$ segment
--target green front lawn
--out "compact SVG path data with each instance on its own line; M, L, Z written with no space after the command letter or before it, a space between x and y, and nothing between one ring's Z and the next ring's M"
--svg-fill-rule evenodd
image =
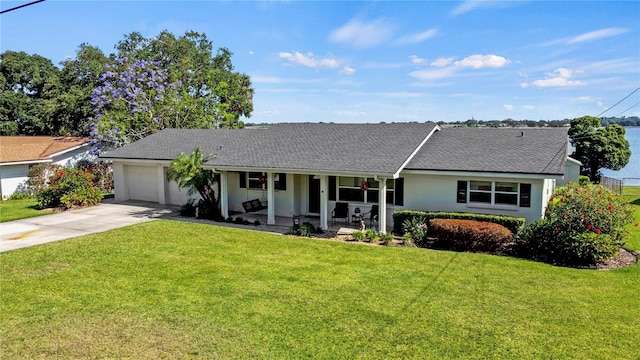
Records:
M1 358L281 358L383 359L400 358L433 359L461 358L548 359L637 359L640 349L638 290L640 286L640 265L612 271L577 270L506 257L397 247L381 247L291 237L208 225L160 220L108 232L0 254L0 314Z
M37 200L33 199L23 199L21 200L10 200L0 201L0 222L3 222L16 220L33 217L50 214L51 212L47 210L40 210L36 209L37 204Z

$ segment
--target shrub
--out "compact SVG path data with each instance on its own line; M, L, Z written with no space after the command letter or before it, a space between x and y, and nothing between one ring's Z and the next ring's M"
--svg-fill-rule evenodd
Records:
M579 178L579 184L582 186L589 184L591 184L590 178L589 177L584 175L580 175Z
M354 241L359 241L357 242L363 241L365 237L365 233L362 231L356 231L352 233L351 236Z
M113 192L114 184L113 180L113 176L112 163L104 161L90 161L85 160L78 162L77 166L84 169L88 169L90 173L94 175L94 185L105 192Z
M393 234L390 233L380 234L380 240L383 245L386 245L390 243L393 239Z
M93 183L93 176L88 169L70 168L58 168L55 172L49 179L49 186L37 193L37 199L40 207L45 208L63 206L68 208L76 206L88 206L97 204L102 200L103 194L101 190L95 187Z
M180 216L189 217L195 217L196 215L197 206L194 203L194 199L189 199L187 203L181 205L180 210L179 212Z
M410 241L418 245L421 244L427 235L428 229L427 223L428 223L426 216L422 215L418 215L405 220L402 225L402 229L404 234L409 234Z
M304 223L300 225L300 236L311 237L312 235L316 233L316 229L314 225L309 222L304 222Z
M366 229L364 233L365 237L366 240L370 242L374 242L378 240L378 233L372 229Z
M50 179L53 174L60 168L59 165L48 163L42 163L34 165L29 168L28 177L28 188L31 193L37 194L48 187L50 183Z
M287 234L291 235L307 237L311 237L315 234L322 233L322 229L317 229L312 223L308 222L304 222L303 224L299 225L295 225L291 226L287 232Z
M212 220L221 220L219 211L215 208L216 205L208 201L204 201L203 199L200 199L197 206L197 218L201 219ZM242 224L242 217L237 217L235 223L238 224ZM237 221L240 219L240 222Z
M495 223L503 226L510 230L513 234L517 234L524 228L526 220L520 217L470 213L458 212L445 212L433 211L429 212L425 211L407 210L401 210L393 213L394 227L394 233L398 234L402 234L405 232L403 226L405 221L417 217L423 217L427 220L434 219L461 219L472 220Z
M28 192L15 192L9 196L8 200L19 200L34 199L35 197L34 195Z
M100 189L93 187L80 187L67 193L60 197L60 203L66 208L78 207L85 206L92 206L97 205L101 201L103 197L103 193Z
M430 236L436 238L434 246L440 248L461 251L475 251L498 252L504 250L512 244L513 240L513 233L508 229L501 225L489 222L484 222L472 220L446 219L432 219L429 221L430 229Z
M583 186L571 185L557 188L546 209L544 218L528 226L518 238L518 249L521 256L558 264L569 265L591 265L599 261L615 256L624 243L625 232L624 226L632 221L630 206L625 203L623 198L614 194L598 185L587 184Z

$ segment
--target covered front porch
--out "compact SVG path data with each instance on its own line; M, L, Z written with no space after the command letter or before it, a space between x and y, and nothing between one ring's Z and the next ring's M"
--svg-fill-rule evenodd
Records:
M394 180L376 176L357 174L347 174L356 176L341 176L329 174L314 174L282 173L271 171L249 171L214 169L220 176L220 205L221 215L226 218L239 216L249 221L259 220L262 224L271 225L292 226L295 218L301 224L307 221L324 230L336 230L342 227L347 228L359 229L363 219L367 228L371 228L385 234L393 225L389 218L394 208ZM338 204L347 208L339 218L334 212ZM361 188L360 182L367 184ZM375 222L370 221L375 217Z
M294 217L280 216L275 216L275 224L267 224L267 215L264 213L236 213L229 216L234 219L240 218L254 225L257 220L260 223L264 230L277 233L285 233L295 224L301 225L307 222L312 224L317 229L320 225L320 221L319 216L298 216ZM361 222L329 221L328 226L324 231L333 232L340 234L347 234L361 229ZM365 221L366 230L370 228L369 221ZM375 224L372 228L376 230Z

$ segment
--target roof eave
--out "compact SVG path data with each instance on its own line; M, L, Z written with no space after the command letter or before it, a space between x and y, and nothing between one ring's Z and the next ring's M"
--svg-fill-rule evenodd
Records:
M447 176L478 177L490 177L513 178L549 179L562 179L564 175L563 173L539 173L517 172L499 172L463 170L437 170L415 169L405 169L402 173L421 175L443 175Z
M53 161L50 159L35 159L33 160L23 160L4 162L0 162L0 166L20 165L24 165L42 163L49 163Z

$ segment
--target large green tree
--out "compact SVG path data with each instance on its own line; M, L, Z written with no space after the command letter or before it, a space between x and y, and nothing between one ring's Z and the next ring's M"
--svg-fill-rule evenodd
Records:
M625 128L616 124L612 124L601 128L600 119L592 116L584 116L582 117L573 119L570 123L569 135L576 150L572 157L580 161L583 165L581 171L582 175L587 175L593 181L599 181L600 175L600 169L604 168L614 170L620 170L628 163L631 153L629 142L625 138Z
M188 116L204 118L210 127L227 128L240 128L244 125L240 117L250 117L253 107L253 90L249 76L235 71L231 60L232 54L227 48L220 48L214 53L212 43L205 34L189 31L178 37L167 31L163 31L156 38L145 38L140 33L132 32L116 45L116 57L120 59L153 61L158 63L159 67L167 70L169 81L180 85L180 103L175 110L175 115L183 118ZM186 123L193 122L185 119Z
M88 126L90 125L94 107L91 102L91 92L101 84L101 78L106 71L106 65L114 62L98 48L83 42L79 47L74 58L69 58L61 63L62 67L60 74L60 90L54 100L53 107L54 111L50 120L51 133L58 135L72 135L77 136L86 135Z
M6 51L0 55L0 110L0 131L4 134L11 135L15 134L42 135L48 134L48 120L53 112L52 103L48 101L56 97L59 85L59 70L50 60L38 55L30 55L24 52Z

